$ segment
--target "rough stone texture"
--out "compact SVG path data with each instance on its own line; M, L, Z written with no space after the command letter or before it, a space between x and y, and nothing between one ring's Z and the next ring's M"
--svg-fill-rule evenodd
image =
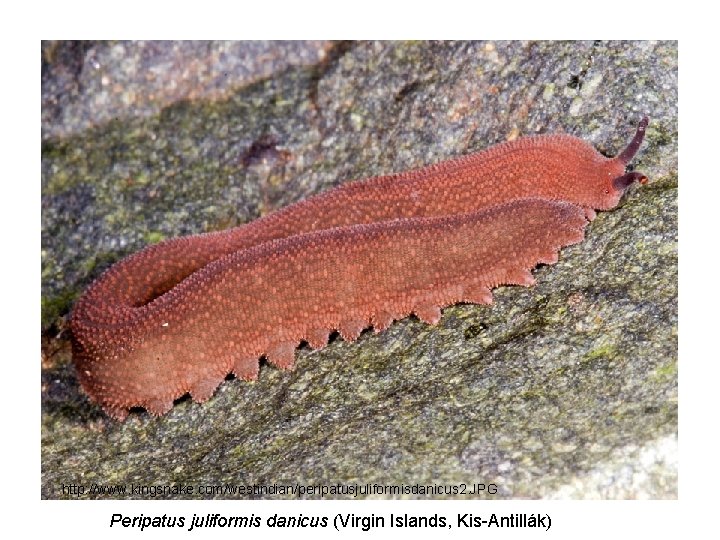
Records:
M42 245L42 497L63 499L62 484L283 484L424 484L497 483L497 497L602 498L676 498L677 492L677 42L402 43L326 44L315 62L278 62L279 69L258 68L261 78L243 76L243 62L230 62L226 86L214 66L197 68L198 90L182 95L168 94L156 108L126 106L122 114L106 115L101 84L80 84L102 56L104 77L127 82L130 58L143 58L166 81L198 61L174 52L177 44L123 44L122 62L112 55L113 44L45 44L43 48ZM409 317L378 336L367 331L352 345L337 338L322 352L301 349L294 373L263 366L257 383L226 381L210 401L200 406L185 398L161 419L134 413L124 425L109 420L80 393L70 359L64 316L83 287L112 262L146 244L166 237L233 226L349 179L404 169L477 150L499 141L531 133L565 131L582 137L610 156L625 147L642 113L651 116L646 142L634 165L651 179L650 185L632 188L617 210L598 214L582 244L563 250L559 264L537 270L538 286L497 288L493 307L462 305L446 309L436 328ZM49 103L62 81L81 89L79 97ZM136 103L149 103L157 85L132 82ZM282 59L286 45L270 46L267 55ZM80 101L88 118L77 120Z
M261 42L224 42L190 41L172 42L142 41L131 43L116 42L106 43L49 41L42 44L42 128L44 137L77 134L99 122L156 114L164 107L181 100L214 99L226 97L235 89L265 78L294 66L314 65L323 60L331 44L326 42Z

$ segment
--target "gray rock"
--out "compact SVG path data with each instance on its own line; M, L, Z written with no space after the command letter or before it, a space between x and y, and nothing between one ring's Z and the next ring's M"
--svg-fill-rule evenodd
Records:
M71 498L61 485L190 483L195 485L268 484L498 485L494 498L677 498L677 42L573 42L443 43L407 42L327 44L313 61L279 61L280 68L258 67L262 78L246 77L248 62L228 62L227 84L216 77L218 66L199 67L173 43L122 43L123 56L112 53L117 44L44 44L43 52L42 240L43 352L42 389L42 497ZM624 147L643 113L651 117L645 145L634 162L651 183L631 189L617 209L603 213L588 227L585 241L562 251L558 264L537 269L535 288L496 288L494 306L460 305L445 309L437 327L408 317L377 336L370 331L351 344L336 338L324 351L299 350L296 370L286 373L264 365L257 383L226 381L208 403L198 405L185 398L161 419L140 411L121 424L110 420L79 391L72 367L64 318L81 289L117 259L149 243L173 236L231 227L351 179L410 168L474 151L518 135L564 131L580 136L610 156ZM81 85L84 121L72 120L80 104L58 101L58 86L86 75L100 56L104 75L129 86L140 104L149 104L157 82L128 75L128 59L137 55L165 81L187 64L197 70L197 93L167 97L158 107L128 106L109 117L103 110L103 85ZM282 59L288 44L269 44L266 53ZM212 497L258 498L264 495L216 493ZM425 498L408 493L364 497ZM321 45L297 45L316 52Z

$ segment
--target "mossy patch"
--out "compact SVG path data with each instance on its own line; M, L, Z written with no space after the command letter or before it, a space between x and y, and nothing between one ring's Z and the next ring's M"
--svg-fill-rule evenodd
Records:
M163 241L166 237L162 232L156 231L149 231L144 234L144 239L147 244L154 244Z
M74 289L65 289L59 294L48 297L41 297L41 323L43 328L47 328L54 324L61 315L68 312L72 304L79 295L79 291Z
M591 350L586 353L581 360L581 363L586 364L590 364L602 359L603 360L615 360L618 354L618 348L614 345L604 345Z
M677 379L678 374L678 370L677 359L673 359L672 361L662 365L663 366L658 367L652 375L655 380L659 382L672 381Z

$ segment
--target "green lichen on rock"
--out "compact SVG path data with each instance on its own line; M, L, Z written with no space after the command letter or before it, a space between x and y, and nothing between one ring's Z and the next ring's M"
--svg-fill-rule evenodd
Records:
M43 328L48 328L52 325L64 314L68 313L72 304L80 294L80 290L64 290L50 298L46 297L41 297L41 324Z

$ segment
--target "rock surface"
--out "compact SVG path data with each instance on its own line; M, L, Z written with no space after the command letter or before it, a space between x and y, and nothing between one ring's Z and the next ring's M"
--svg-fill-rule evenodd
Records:
M71 498L62 485L173 484L215 485L338 484L428 485L497 484L496 498L676 498L677 492L677 42L659 42L363 43L204 43L200 52L175 43L43 43L42 239L42 498ZM366 331L355 344L336 338L324 351L299 350L296 370L288 373L264 365L257 383L226 381L203 406L182 399L167 416L155 418L140 410L122 424L111 421L79 391L72 366L64 318L81 289L113 262L148 243L174 236L235 226L347 180L406 169L477 150L520 135L564 131L579 135L610 156L625 147L642 113L651 117L645 145L634 162L651 184L633 188L615 211L602 213L588 228L586 241L561 252L559 264L537 269L538 286L496 288L494 306L461 305L446 309L434 328L409 317L379 335ZM193 497L248 498L297 496L220 493L200 495ZM410 492L362 497L426 498ZM115 493L119 498L150 497Z

